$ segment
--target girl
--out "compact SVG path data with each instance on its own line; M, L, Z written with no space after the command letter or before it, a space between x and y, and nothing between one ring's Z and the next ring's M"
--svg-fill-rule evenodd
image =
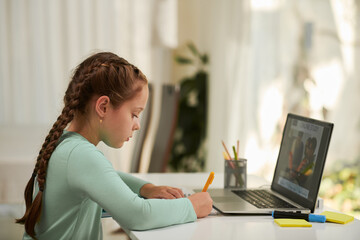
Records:
M115 54L104 52L89 57L77 67L64 97L64 108L45 140L39 153L33 173L25 189L26 213L17 222L25 225L24 239L102 239L101 218L102 207L107 210L122 227L137 230L143 230L194 221L209 214L212 208L212 201L208 193L196 193L185 199L181 189L164 186L157 186L124 173L115 171L111 164L95 146L101 141L112 148L119 148L132 137L133 132L140 129L139 115L146 106L148 95L147 79L140 70ZM35 187L34 199L33 194L34 183Z

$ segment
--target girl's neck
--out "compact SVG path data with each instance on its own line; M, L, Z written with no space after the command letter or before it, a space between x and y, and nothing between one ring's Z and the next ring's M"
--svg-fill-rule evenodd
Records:
M91 120L80 119L75 117L66 130L71 132L75 132L81 135L85 138L90 142L96 146L99 142L100 141L98 135L98 130L91 122Z

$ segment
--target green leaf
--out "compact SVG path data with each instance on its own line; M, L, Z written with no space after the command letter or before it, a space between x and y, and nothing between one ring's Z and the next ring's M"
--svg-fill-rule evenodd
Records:
M200 56L201 61L203 64L207 64L209 61L208 55L206 54L204 54Z
M180 56L176 56L175 59L175 61L181 64L191 64L194 62L190 59L185 57Z
M197 49L193 43L188 43L187 45L188 47L195 56L198 56L199 54L199 53Z
M339 179L343 181L347 181L350 177L351 175L351 169L349 168L344 168L344 169L340 171L339 175Z

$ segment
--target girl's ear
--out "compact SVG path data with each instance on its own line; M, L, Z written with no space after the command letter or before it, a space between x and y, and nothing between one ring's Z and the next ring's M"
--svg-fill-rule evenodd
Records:
M108 111L108 109L110 106L110 100L108 96L102 96L98 98L95 105L95 110L99 117L102 118L105 116Z

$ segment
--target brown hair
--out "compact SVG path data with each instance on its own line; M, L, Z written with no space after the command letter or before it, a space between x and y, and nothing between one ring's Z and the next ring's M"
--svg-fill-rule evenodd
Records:
M26 206L26 212L22 218L16 219L16 223L25 224L25 230L31 237L35 238L35 225L40 219L42 203L42 197L45 186L47 166L50 158L56 147L57 142L68 124L73 120L75 114L86 114L86 110L89 100L95 95L104 96L108 96L112 105L116 107L135 96L137 92L141 90L142 86L147 83L147 79L140 70L125 60L110 52L101 52L91 56L85 60L75 69L73 77L69 84L64 97L64 107L60 115L52 127L44 142L37 158L36 164L31 177L25 189L24 195ZM33 194L33 190L35 178L37 179L39 190L34 200L32 200Z

